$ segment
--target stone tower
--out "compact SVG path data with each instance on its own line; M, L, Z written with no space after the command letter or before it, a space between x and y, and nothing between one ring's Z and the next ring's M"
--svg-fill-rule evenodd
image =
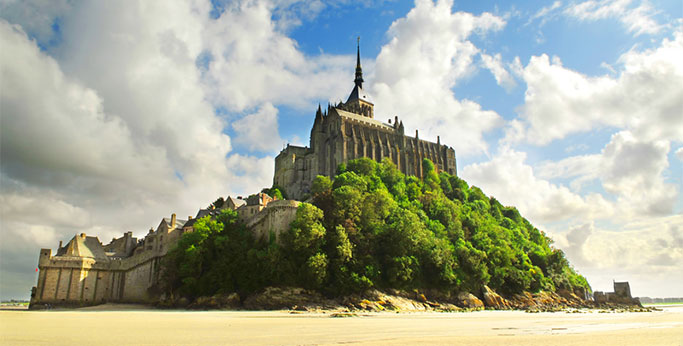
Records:
M379 162L388 157L404 174L422 177L422 159L428 157L434 164L438 171L444 171L456 176L456 161L454 149L440 143L440 139L435 143L419 139L417 130L414 137L405 136L403 122L396 117L387 124L374 119L374 105L369 96L363 89L363 80L359 46L358 44L354 86L346 102L335 105L328 105L324 111L320 105L316 112L311 134L309 148L290 145L283 149L275 159L274 184L283 188L290 199L305 199L310 193L311 184L317 175L334 177L338 165L357 158L367 157Z

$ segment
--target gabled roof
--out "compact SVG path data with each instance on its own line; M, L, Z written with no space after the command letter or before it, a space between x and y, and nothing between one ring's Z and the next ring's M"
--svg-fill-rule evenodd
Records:
M234 208L238 208L241 206L246 204L247 203L246 201L242 199L238 199L230 196L229 198L228 196L228 201L229 201L236 207Z
M176 219L176 223L175 227L178 228L182 228L183 226L187 221L187 220ZM173 228L171 224L172 219L170 218L163 218L163 221L167 224L169 228Z
M60 256L87 257L87 258L104 259L108 258L101 243L97 237L86 236L85 234L75 235L63 248L58 249L57 255Z

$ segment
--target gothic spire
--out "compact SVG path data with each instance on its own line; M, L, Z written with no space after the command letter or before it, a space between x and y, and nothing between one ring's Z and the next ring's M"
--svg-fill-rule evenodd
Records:
M360 48L359 44L360 38L359 36L357 39L357 64L355 72L355 79L354 81L355 85L362 89L362 85L363 81L361 64L360 59Z

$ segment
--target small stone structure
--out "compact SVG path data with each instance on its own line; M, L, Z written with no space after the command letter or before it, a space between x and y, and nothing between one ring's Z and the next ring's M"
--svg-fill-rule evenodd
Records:
M220 209L208 208L199 210L195 218L190 217L186 220L177 219L175 213L169 218L163 218L155 230L151 229L143 239L134 238L132 232L127 232L120 238L113 239L109 244L103 245L97 237L89 236L83 233L75 236L63 247L61 241L54 257L51 249L41 249L39 257L39 272L37 286L32 288L30 308L34 309L47 305L76 306L93 305L109 302L151 303L158 300L160 293L158 285L161 274L161 260L177 242L184 233L194 231L194 225L198 219L208 216L215 217L220 213ZM224 207L236 210L239 220L252 230L257 239L269 240L271 232L279 241L279 235L288 228L295 217L299 202L288 200L274 200L265 194L261 193L246 199L228 197Z
M619 282L613 281L614 288L614 292L609 292L595 291L593 296L596 303L601 304L607 303L628 304L640 304L638 298L633 298L631 295L630 286L628 282Z

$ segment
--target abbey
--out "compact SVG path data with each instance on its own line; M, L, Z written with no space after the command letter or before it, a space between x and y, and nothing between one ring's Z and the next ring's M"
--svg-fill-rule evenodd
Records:
M329 105L325 111L318 107L310 137L310 147L304 147L289 145L279 153L275 160L274 185L283 188L290 199L303 200L310 194L311 185L316 176L320 175L334 177L338 165L356 158L367 157L379 162L386 158L390 159L404 174L422 177L422 160L427 157L434 163L438 171L443 171L456 176L456 161L454 149L440 143L439 136L436 143L419 139L417 130L414 137L405 136L403 122L396 117L386 123L376 120L374 116L374 105L362 87L363 81L360 59L360 51L358 47L354 87L347 101L333 106Z

